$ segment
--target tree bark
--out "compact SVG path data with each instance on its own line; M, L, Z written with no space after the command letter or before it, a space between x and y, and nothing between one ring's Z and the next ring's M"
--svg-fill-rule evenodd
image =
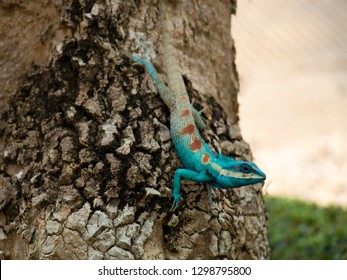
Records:
M210 208L208 186L190 182L182 182L182 200L177 211L169 212L172 201L171 193L174 171L182 166L175 152L169 133L169 113L143 68L135 65L123 53L122 49L133 52L137 34L145 34L158 55L153 61L161 76L165 81L165 70L162 66L158 3L154 0L132 1L65 0L58 4L54 1L43 0L24 5L21 1L4 1L0 2L1 26L8 26L15 15L24 18L34 27L41 26L46 32L38 32L38 28L28 29L29 34L21 38L22 29L19 22L11 32L18 37L18 43L12 51L26 58L25 62L14 57L2 58L3 62L23 71L6 80L9 85L1 96L8 102L1 118L0 165L0 242L1 258L10 259L263 259L269 257L265 209L261 192L262 184L231 190L213 190L213 206ZM238 78L234 62L235 52L230 34L230 16L235 10L235 1L167 1L167 16L171 36L191 100L198 109L204 108L207 128L203 135L213 149L239 159L252 160L250 149L241 136L238 124ZM10 54L12 41L8 39L3 42ZM6 73L2 70L0 82L4 83ZM36 53L38 49L44 54L43 58Z

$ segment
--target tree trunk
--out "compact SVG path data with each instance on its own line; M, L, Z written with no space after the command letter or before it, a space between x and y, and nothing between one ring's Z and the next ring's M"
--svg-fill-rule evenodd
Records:
M171 193L174 171L182 166L175 152L169 133L169 112L143 68L135 65L123 53L122 48L133 53L137 41L144 35L148 38L148 48L154 48L157 55L153 62L165 81L165 70L162 66L162 52L157 1L67 0L59 4L50 0L32 1L28 4L7 0L0 3L2 27L14 27L1 34L5 54L1 59L0 82L6 84L1 99L9 102L1 118L0 199L0 242L1 258L12 259L261 259L269 257L265 209L261 192L262 184L231 190L213 190L213 206L210 208L208 186L191 182L183 182L181 193L183 199L175 212L169 212L172 201ZM240 159L251 160L250 147L242 140L238 124L238 77L234 63L235 53L230 35L230 17L235 7L235 1L195 1L168 1L166 11L171 36L191 100L198 109L204 108L207 128L203 135L213 149Z

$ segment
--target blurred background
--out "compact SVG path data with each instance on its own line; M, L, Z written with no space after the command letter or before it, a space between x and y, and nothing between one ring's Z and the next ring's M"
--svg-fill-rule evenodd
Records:
M292 228L299 229L292 241L296 243L309 235L314 236L315 240L304 243L308 255L302 256L281 256L285 258L347 258L347 152L347 0L238 0L237 15L232 17L232 34L235 41L237 55L236 60L241 86L239 97L240 109L240 123L243 137L251 146L255 160L267 175L264 191L270 216L270 241L273 245L285 247L292 237L278 236L274 245L273 221L284 223L282 231ZM316 246L329 246L335 242L336 248L320 248L322 255L316 255L309 250ZM326 228L330 228L329 235L321 234ZM297 221L289 220L292 213ZM281 212L281 220L275 212ZM278 254L273 256L281 258Z

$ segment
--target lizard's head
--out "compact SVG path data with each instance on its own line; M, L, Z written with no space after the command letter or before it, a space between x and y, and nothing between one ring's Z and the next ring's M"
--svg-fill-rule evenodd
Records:
M252 162L238 161L228 157L219 154L219 164L221 168L219 174L216 178L217 184L220 188L235 188L247 185L255 184L263 181L266 179L266 175Z

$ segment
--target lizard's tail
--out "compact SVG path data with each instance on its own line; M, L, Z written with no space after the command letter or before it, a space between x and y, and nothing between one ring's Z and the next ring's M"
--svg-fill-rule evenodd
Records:
M166 12L165 3L167 0L159 0L160 19L160 23L162 32L162 39L164 54L164 60L167 71L169 87L171 91L176 93L176 95L186 95L186 89L181 86L185 84L181 75L181 71L175 56L173 47L170 41L170 38L166 16Z

